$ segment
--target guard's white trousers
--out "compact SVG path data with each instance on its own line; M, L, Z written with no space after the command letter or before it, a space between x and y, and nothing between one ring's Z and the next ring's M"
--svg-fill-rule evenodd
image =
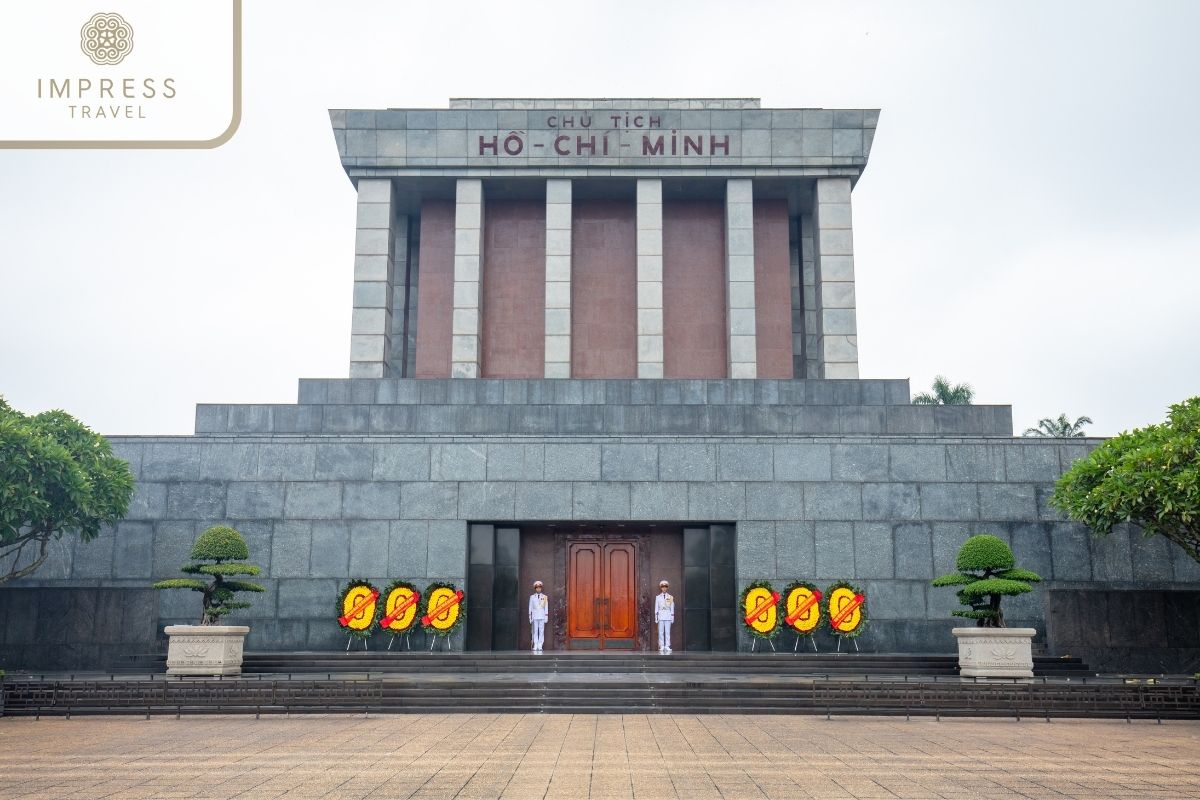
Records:
M672 621L664 620L658 621L659 650L670 648L671 640L671 629Z
M531 621L532 639L532 650L542 650L544 641L544 629L546 622L545 620L536 620Z

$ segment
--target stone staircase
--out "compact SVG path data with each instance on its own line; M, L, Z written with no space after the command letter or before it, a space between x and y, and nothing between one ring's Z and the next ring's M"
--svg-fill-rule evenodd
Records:
M247 654L244 674L227 679L165 677L161 655L129 659L127 671L105 674L11 675L3 683L4 713L20 715L102 713L172 714L195 713L645 713L858 714L1200 718L1200 685L1187 678L1128 679L1093 675L1079 659L1038 658L1033 681L981 681L958 678L954 656L897 654L681 653L666 657L645 653L553 653L537 656L526 652L452 653L357 651Z

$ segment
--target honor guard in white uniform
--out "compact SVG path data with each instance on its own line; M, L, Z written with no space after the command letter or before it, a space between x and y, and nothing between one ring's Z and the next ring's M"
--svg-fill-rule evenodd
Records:
M548 597L543 593L544 584L540 581L535 581L533 587L534 593L530 595L528 609L532 635L532 651L536 653L542 653L544 639L544 628L548 618Z
M670 645L671 639L671 626L674 619L674 598L668 591L669 585L668 581L662 580L659 585L661 593L656 597L655 606L655 619L658 624L659 650L660 654L668 654L672 652Z

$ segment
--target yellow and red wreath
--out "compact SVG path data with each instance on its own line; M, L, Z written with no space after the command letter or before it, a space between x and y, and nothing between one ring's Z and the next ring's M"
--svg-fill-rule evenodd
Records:
M831 631L834 635L846 638L858 637L868 622L866 595L863 590L847 581L840 581L828 586L824 600L825 610Z
M345 632L354 637L365 638L370 636L379 617L379 591L368 581L360 579L351 580L339 596L337 602L338 623Z
M464 592L451 583L443 582L434 582L427 587L424 597L424 614L419 620L428 633L439 636L448 636L464 622L466 613Z

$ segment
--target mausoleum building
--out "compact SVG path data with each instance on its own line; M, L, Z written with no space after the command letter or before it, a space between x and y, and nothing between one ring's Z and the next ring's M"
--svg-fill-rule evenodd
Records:
M195 595L150 591L149 582L174 575L201 529L227 522L245 533L267 589L245 613L251 650L318 650L344 647L334 602L348 579L450 581L466 589L467 625L451 639L454 649L510 650L529 646L525 597L538 578L552 600L545 649L653 649L653 595L665 577L676 598L675 650L750 649L736 609L739 590L750 581L852 581L868 595L870 623L859 642L866 651L951 652L954 592L929 587L931 577L951 570L959 544L973 533L991 532L1011 543L1019 563L1047 578L1034 593L1010 600L1008 623L1032 625L1047 650L1086 656L1098 667L1164 664L1200 654L1200 627L1165 623L1192 615L1200 589L1200 567L1170 543L1122 529L1101 540L1048 506L1054 480L1097 441L1014 439L1010 406L913 406L908 380L859 377L852 197L867 164L880 113L874 109L765 109L757 99L736 99L460 99L441 109L333 110L331 118L338 154L358 197L355 253L330 269L354 269L348 378L301 380L295 405L199 405L194 436L112 438L138 477L130 517L92 544L67 541L36 577L0 589L6 665L83 666L158 647L162 626L199 617Z

